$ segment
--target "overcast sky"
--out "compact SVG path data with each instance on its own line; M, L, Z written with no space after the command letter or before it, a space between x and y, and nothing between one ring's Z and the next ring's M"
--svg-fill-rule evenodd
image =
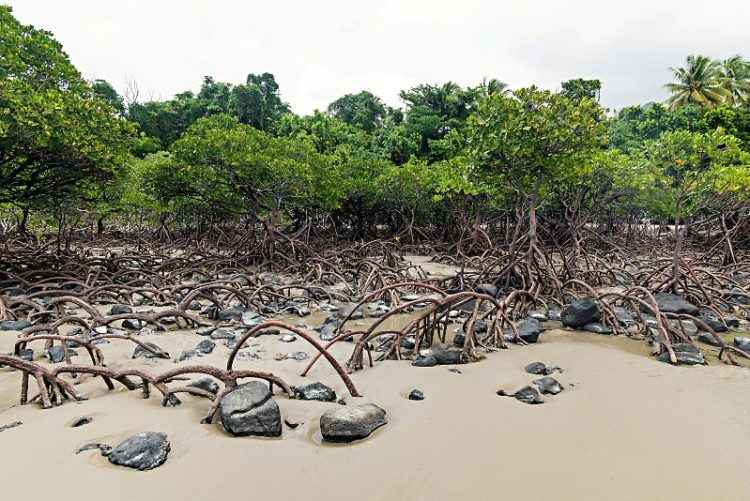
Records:
M298 114L326 108L327 104L346 93L368 89L391 105L400 105L398 91L423 83L442 83L451 79L462 85L476 85L485 77L499 78L514 88L532 85L558 90L561 81L572 78L600 78L603 82L602 102L612 108L666 99L662 85L671 79L667 67L681 65L690 52L722 59L739 52L750 58L750 1L746 0L492 0L235 0L0 0L13 6L14 14L21 22L52 31L85 77L106 79L122 92L127 76L138 82L142 96L166 99L183 90L198 90L204 74L231 83L243 83L248 73L272 72L280 84L282 96Z

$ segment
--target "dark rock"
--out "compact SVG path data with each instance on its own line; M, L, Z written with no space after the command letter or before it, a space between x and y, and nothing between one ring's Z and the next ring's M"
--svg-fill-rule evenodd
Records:
M52 363L60 363L65 360L64 351L63 347L59 345L51 346L47 351L47 355L49 359ZM68 353L70 357L77 356L77 352L72 349L68 348Z
M722 322L715 318L706 316L699 316L697 318L705 323L709 327L718 333L725 332L728 330L727 327Z
M698 335L698 340L702 342L713 346L720 347L721 343L717 340L715 339L713 335L707 332L703 332Z
M530 386L526 386L519 390L515 394L511 395L518 400L525 403L530 404L539 404L544 403L540 396L537 390Z
M239 340L237 339L230 339L226 340L225 345L227 348L232 349L239 344ZM246 348L250 347L250 343L246 342L244 343L243 343L240 349Z
M487 325L484 321L478 320L477 319L474 325L473 330L474 334L479 333L483 333L487 332ZM468 326L465 323L464 327Z
M355 304L351 304L340 307L337 312L338 318L342 319L346 318L351 312L350 320L355 320L362 319L364 315L362 309L360 308L354 311Z
M741 305L750 305L750 298L746 295L748 291L740 287L732 287L730 292L735 292L740 294L733 295L729 297L729 301L730 300Z
M600 315L598 305L590 298L575 300L564 308L561 315L561 320L564 325L569 327L580 328L599 319Z
M205 378L201 378L190 383L186 386L204 390L209 392L215 394L219 391L219 387L217 383L212 379L207 377Z
M495 285L487 283L483 283L476 286L476 292L480 294L484 294L493 297L497 297L499 290Z
M284 424L290 429L296 429L299 425L301 423L292 423L286 420L283 420Z
M200 341L194 350L201 354L209 354L213 351L216 346L214 342L208 339L203 339L205 340Z
M400 347L408 350L412 350L414 349L416 345L415 340L413 337L405 337L401 339L400 343Z
M234 340L236 337L236 335L229 331L224 329L217 329L210 334L210 338L214 340L224 340L222 339Z
M110 310L109 315L129 314L133 312L132 308L127 305L117 304L112 306Z
M540 362L534 362L529 364L524 368L525 372L530 374L541 375L547 374L546 369L547 369L545 364Z
M432 367L438 365L437 359L433 355L429 354L424 355L420 354L412 363L411 365L417 367Z
M449 368L448 371L452 373L458 374L462 374L462 371L457 368Z
M684 330L685 334L689 336L695 336L698 332L698 328L696 324L691 320L680 320L679 324L675 323L675 326L678 330L680 327L680 323Z
M196 333L201 336L210 336L213 332L217 330L217 327L213 326L209 326L211 327L202 327L198 329Z
M242 315L241 322L242 320L243 325L251 327L259 325L267 320L256 312L252 311L245 311Z
M204 316L211 320L218 320L218 310L216 306L212 305L205 308L199 312L199 314Z
M635 317L633 312L621 307L613 307L612 309L615 315L620 324L627 326L635 323Z
M231 320L236 321L240 321L245 310L240 308L234 307L230 307L222 310L218 312L218 320L223 321L229 321Z
M140 321L136 320L124 319L121 324L124 329L135 330L136 330L140 329L141 325L140 326Z
M457 332L454 336L453 341L453 345L459 348L463 348L466 338L466 336L464 332Z
M261 329L254 333L253 336L255 338L267 335L279 335L281 331L277 328L264 328L266 329Z
M388 341L379 345L375 350L377 352L384 352L388 351L391 347L392 346L392 342Z
M33 349L27 348L25 349L21 349L18 356L23 360L32 361L34 353Z
M19 331L29 327L33 324L26 320L16 320L14 321L10 320L0 322L0 330L15 330Z
M68 336L74 337L83 334L83 330L82 328L77 326L69 330L66 334Z
M323 439L332 442L350 442L368 437L373 431L387 423L385 410L373 404L362 404L364 405L335 407L325 412L320 419L320 428Z
M311 400L327 402L331 402L336 400L336 394L333 389L319 382L315 382L304 386L297 387L293 387L294 395L296 399L305 400Z
M735 337L733 341L735 346L742 351L747 352L745 353L750 353L750 337Z
M16 421L9 423L10 424L0 426L0 432L17 427L23 424L21 421Z
M681 297L671 293L655 293L653 296L660 311L664 313L686 314L696 316L699 314L699 308Z
M284 306L283 311L286 312L292 313L300 317L305 317L310 315L311 311L308 307L301 305L297 304L293 301L288 301Z
M671 345L676 357L676 365L707 365L707 363L702 352L696 347L688 343L676 343ZM670 362L669 354L665 349L664 352L658 356L658 360L665 362Z
M93 418L86 416L76 419L71 425L71 427L74 428L82 426L91 423L93 420Z
M267 385L258 381L252 381L238 386L231 392L223 397L220 402L219 408L223 427L233 436L253 436L276 437L281 435L281 417L278 404L273 400L272 395Z
M545 328L540 321L534 318L529 318L521 322L517 327L518 331L521 338L528 343L536 343L541 332L545 330Z
M408 395L408 399L411 400L419 401L424 400L425 397L423 392L417 389L412 389Z
M324 324L314 329L320 333L320 339L323 341L328 341L332 340L336 336L336 332L339 325L339 321L334 318L331 320L327 320Z
M460 312L469 313L473 312L476 306L477 299L472 299L458 306L457 310ZM485 303L487 302L482 302L479 308L479 312L487 312L488 307Z
M613 332L612 329L600 323L593 322L583 326L583 330L589 332L600 334L610 334Z
M439 365L454 365L460 363L461 350L453 346L449 346L441 343L442 344L436 344L430 347L428 351L436 360Z
M138 345L135 349L131 357L134 359L143 357L144 358L154 358L155 355L142 346ZM158 352L162 351L160 347L155 344L148 342L144 343L154 350Z
M195 350L183 350L179 357L179 361L184 361L194 357L198 355L198 352Z
M130 437L115 447L109 455L108 460L113 464L143 471L150 470L159 466L166 461L170 449L170 445L167 439L167 435L163 433L151 432L142 432Z
M562 369L556 366L547 366L543 363L539 362L533 362L524 368L525 372L530 374L541 375L549 375L555 372L562 372Z
M543 394L548 394L555 395L559 393L564 389L557 380L551 377L545 377L533 381L533 385L534 384L539 387L539 391Z

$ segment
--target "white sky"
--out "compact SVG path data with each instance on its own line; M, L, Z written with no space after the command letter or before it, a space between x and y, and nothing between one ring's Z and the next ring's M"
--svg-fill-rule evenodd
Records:
M137 80L143 98L150 92L154 98L169 99L177 92L199 89L204 74L230 83L243 83L248 73L272 72L281 86L282 99L290 104L295 112L303 114L322 108L346 93L368 89L391 105L400 105L398 91L423 83L441 83L452 80L464 85L477 85L485 76L499 78L514 88L532 85L558 90L561 81L572 78L600 78L603 82L602 103L616 109L629 105L666 99L662 85L671 79L668 66L679 66L691 52L722 59L739 52L750 59L750 1L746 0L492 0L244 0L0 0L11 5L19 21L52 31L85 77L105 78L122 92L127 76Z

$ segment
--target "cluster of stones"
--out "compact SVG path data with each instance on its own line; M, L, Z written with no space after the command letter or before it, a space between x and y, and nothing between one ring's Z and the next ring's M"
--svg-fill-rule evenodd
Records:
M564 387L554 378L549 375L558 372L563 372L558 366L548 366L541 362L533 362L525 367L525 372L534 375L543 375L544 377L531 381L538 389L530 385L525 386L514 393L510 394L502 389L497 391L497 395L502 396L510 396L524 403L533 405L545 403L540 394L546 395L556 395L563 391Z
M233 436L279 437L282 431L282 421L280 409L267 386L257 381L252 381L239 386L221 399L219 408L222 426ZM373 404L351 405L339 405L324 412L320 418L320 431L324 440L332 442L349 442L366 438L374 431L387 423L385 410ZM332 389L320 383L313 383L308 385L294 388L296 398L304 400L313 400L332 402L336 400L336 394Z
M612 334L612 329L600 323L600 312L597 303L589 298L584 298L573 301L562 310L560 320L564 326L600 334ZM726 325L717 319L707 315L702 315L699 308L680 296L669 293L657 293L652 296L660 311L666 313L683 314L693 316L707 325L717 333L727 332L727 325L736 328L739 324L739 320L729 317L725 319ZM699 348L689 343L674 343L671 348L675 354L678 365L706 365L707 361ZM690 337L696 337L701 342L714 346L720 345L714 336L707 332L701 332L695 322L688 320L680 320L683 329ZM633 312L620 307L612 308L618 320L625 327L634 326L638 320L638 316ZM734 337L734 345L740 350L750 353L750 342L745 342L749 338ZM648 327L653 328L657 327L657 319L643 312L642 317ZM658 356L659 361L670 362L669 354L665 352ZM657 336L652 339L653 344L659 344Z

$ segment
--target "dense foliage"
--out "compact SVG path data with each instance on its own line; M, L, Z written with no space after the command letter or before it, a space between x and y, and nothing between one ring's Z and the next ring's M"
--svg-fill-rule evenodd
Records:
M135 222L185 232L231 224L260 225L274 241L276 233L333 230L338 237L361 240L383 235L410 242L426 237L452 240L470 230L478 239L485 221L500 218L515 221L535 246L539 217L561 229L557 237L580 243L584 226L596 218L637 220L682 221L723 210L725 214L745 210L750 176L750 64L738 55L719 62L703 56L689 56L684 67L671 69L676 80L666 86L670 94L664 103L627 107L614 116L599 105L601 81L576 79L561 83L559 93L531 88L510 91L504 83L493 78L467 88L452 82L420 85L400 92L403 108L390 108L368 90L344 95L309 117L291 113L272 74L249 74L242 84L219 82L206 75L198 92L186 91L167 101L125 100L106 80L85 81L50 33L17 23L9 7L0 7L0 200L8 214L46 217L75 209L82 223Z
M0 145L0 203L12 204L26 210L30 208L53 210L65 202L83 203L94 198L101 183L110 182L122 174L128 164L129 150L129 136L135 128L116 114L119 110L113 107L114 102L102 98L103 87L98 83L92 88L80 75L50 33L17 23L8 7L0 7Z

